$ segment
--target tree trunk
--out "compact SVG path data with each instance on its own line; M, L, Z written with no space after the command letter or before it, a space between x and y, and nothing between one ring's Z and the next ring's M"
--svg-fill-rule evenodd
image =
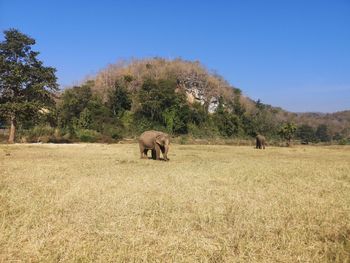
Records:
M16 129L17 125L16 118L15 116L11 116L11 124L9 136L8 143L14 143L15 141L15 137Z

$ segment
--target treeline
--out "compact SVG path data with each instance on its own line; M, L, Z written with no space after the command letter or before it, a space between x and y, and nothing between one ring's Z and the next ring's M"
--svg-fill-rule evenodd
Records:
M127 87L133 76L126 76L114 84L108 91L107 95L103 97L93 92L94 81L88 81L82 85L73 87L65 90L58 96L54 107L42 109L36 118L23 119L19 127L19 140L30 142L68 142L72 141L93 142L114 142L124 138L136 137L145 130L154 129L164 131L175 136L190 136L194 138L203 138L208 139L221 138L225 139L236 138L249 139L259 133L264 135L271 140L279 140L280 138L288 140L298 139L303 143L311 143L336 141L345 145L349 141L338 133L331 135L327 125L322 124L315 128L305 124L298 126L290 122L277 122L275 117L273 108L259 101L255 102L255 108L249 112L240 102L238 92L232 101L226 101L220 96L218 107L214 113L209 113L206 104L188 102L185 91L178 88L176 79L146 79L138 90L131 92Z
M128 88L128 84L131 80L132 76L126 76L118 81L108 90L108 94L103 97L93 91L94 81L87 81L85 84L64 90L56 99L55 107L46 108L40 111L36 118L20 120L19 135L24 141L70 141L111 141L123 138L136 136L146 130L152 129L161 130L174 135L189 135L195 138L214 138L218 137L227 138L237 137L246 138L260 132L274 136L278 133L278 127L273 121L273 117L268 109L261 103L257 103L257 111L248 114L239 101L239 94L232 102L224 102L223 98L219 98L219 104L214 114L208 113L207 106L196 102L192 104L188 102L185 91L178 88L177 79L146 79L138 90L131 92Z
M208 72L199 62L190 62L179 59L170 61L158 58L147 60L140 60L125 64L112 66L101 72L91 80L87 80L81 85L59 91L56 84L55 69L45 66L36 58L39 53L31 50L34 40L16 30L7 30L5 34L5 41L0 43L0 128L10 128L9 141L36 142L71 142L75 141L90 142L113 142L126 138L134 138L144 131L152 129L164 131L175 136L211 139L221 138L228 139L235 138L250 139L258 134L264 134L270 141L283 139L290 143L294 138L304 143L328 142L336 141L342 144L349 143L347 131L343 130L335 133L325 123L314 127L304 124L295 124L292 114L258 101L253 101L243 96L240 90L230 86L221 76Z

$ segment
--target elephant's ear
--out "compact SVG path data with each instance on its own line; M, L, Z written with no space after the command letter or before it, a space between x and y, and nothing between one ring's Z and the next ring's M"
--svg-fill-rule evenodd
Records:
M164 136L160 134L160 136L159 134L156 138L156 143L158 143L160 145L164 146L165 142L165 140Z

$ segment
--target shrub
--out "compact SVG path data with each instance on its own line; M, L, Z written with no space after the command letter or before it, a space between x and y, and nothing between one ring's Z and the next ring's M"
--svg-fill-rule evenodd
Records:
M51 136L54 135L55 131L56 130L52 127L48 126L35 126L34 128L29 131L29 135L31 135L33 137L47 136Z
M49 142L49 138L53 136L54 136L55 130L53 127L47 126L34 126L32 129L28 130L20 130L19 133L20 141L23 142L29 142L27 143L36 142L42 142L46 143Z
M125 86L121 85L118 83L116 83L114 88L113 88L109 91L107 105L108 107L111 111L114 116L120 116L124 111L132 109L131 108L131 103L132 103L130 95ZM125 77L128 82L132 81L132 79Z
M127 128L128 128L132 125L133 121L134 115L132 111L125 111L120 119L121 119L122 124Z
M188 137L186 136L180 136L179 139L179 144L184 145L185 143L186 145L188 141Z
M350 144L350 139L342 138L344 139L339 140L338 143L340 145L346 145Z
M117 126L113 126L105 127L105 128L103 132L103 141L113 142L111 141L115 140L121 140L123 137L123 130L120 126L116 125ZM107 137L109 137L109 141L108 139ZM112 139L114 140L111 140Z
M84 142L95 142L100 139L101 139L102 136L101 135L99 132L92 130L85 129L81 129L76 131L76 135L79 140L79 141Z
M210 122L203 124L198 126L192 123L188 124L188 130L189 134L195 138L214 138L219 136L219 132L217 127Z

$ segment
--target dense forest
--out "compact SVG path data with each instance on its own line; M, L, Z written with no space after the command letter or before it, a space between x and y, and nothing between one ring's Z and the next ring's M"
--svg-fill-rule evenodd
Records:
M305 113L301 114L291 113L258 101L254 101L243 95L241 90L232 86L219 75L209 71L197 61L193 62L180 59L169 60L160 58L124 61L111 65L83 81L79 85L60 90L56 84L55 69L45 66L36 57L38 53L31 50L34 40L15 30L7 30L5 34L5 39L0 46L1 63L0 68L0 125L2 129L1 137L4 142L8 139L7 128L16 129L16 135L12 139L19 142L71 142L75 141L92 142L115 142L125 138L134 138L144 131L151 129L161 130L181 139L185 142L186 138L223 139L237 138L250 140L257 134L263 134L271 141L295 139L303 143L332 142L347 145L350 141L350 111L331 114Z

